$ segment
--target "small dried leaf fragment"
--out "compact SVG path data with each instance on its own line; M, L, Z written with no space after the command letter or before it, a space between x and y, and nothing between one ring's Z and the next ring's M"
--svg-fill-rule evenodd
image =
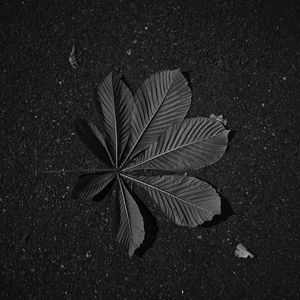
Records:
M238 244L234 253L236 257L241 258L249 258L247 257L253 258L256 256L249 251L248 250L245 246L240 243L241 244Z
M75 69L77 69L79 65L77 60L75 50L75 46L73 45L71 52L69 56L69 62L71 66Z
M215 120L221 123L225 126L227 126L228 122L227 123L227 119L225 119L224 120L223 115L215 116L217 115L212 114L211 113L210 118Z

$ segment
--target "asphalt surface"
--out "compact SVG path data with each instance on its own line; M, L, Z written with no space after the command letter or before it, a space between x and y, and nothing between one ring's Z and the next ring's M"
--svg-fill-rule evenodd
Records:
M0 13L0 79L1 111L0 126L1 182L0 215L0 299L300 299L299 282L299 117L300 6L298 1L123 1L83 1L79 2L45 1L2 1ZM189 117L216 115L223 115L234 134L224 158L214 165L197 172L197 176L211 182L226 199L225 212L234 211L214 224L190 229L177 226L168 220L152 205L148 204L156 220L158 231L155 241L142 258L134 256L131 260L124 249L114 241L110 221L114 194L99 202L78 202L69 198L76 174L35 174L42 170L93 168L97 163L81 144L74 133L72 122L78 116L91 120L95 119L92 103L92 84L101 80L113 69L123 71L133 91L151 74L157 71L179 68L190 78L193 96ZM255 254L255 258L240 259L234 255L235 248L240 242ZM74 44L82 67L75 70L69 65L68 58Z

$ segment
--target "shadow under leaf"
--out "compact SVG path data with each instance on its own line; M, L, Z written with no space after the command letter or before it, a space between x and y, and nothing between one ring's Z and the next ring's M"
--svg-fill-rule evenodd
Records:
M145 234L145 237L143 242L138 249L137 248L134 254L141 258L145 255L146 251L153 245L156 239L158 230L156 219L148 208L136 193L132 191L133 194L140 211L143 218Z
M102 191L95 196L93 197L92 201L97 202L101 202L99 201L105 200L103 199L107 196L109 199L113 192L114 191L113 186L115 183L115 179L113 179Z
M234 215L234 212L228 200L224 197L220 195L221 201L221 214L217 215L215 215L211 221L207 221L202 224L201 227L211 227L219 224L225 221L232 215Z
M228 135L228 147L230 143L236 134L238 132L235 130L230 130L229 134ZM225 127L227 129L228 129L226 125Z

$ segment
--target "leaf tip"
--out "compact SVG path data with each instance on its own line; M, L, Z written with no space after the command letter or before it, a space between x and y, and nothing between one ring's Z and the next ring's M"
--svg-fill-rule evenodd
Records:
M130 257L132 257L137 249L143 244L145 236L144 224L143 223L142 227L141 227L138 235L139 239L134 242L131 243L129 247L128 253Z

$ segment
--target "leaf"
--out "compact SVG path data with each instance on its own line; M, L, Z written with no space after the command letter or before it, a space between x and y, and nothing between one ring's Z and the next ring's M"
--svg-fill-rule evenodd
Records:
M148 78L133 97L129 89L124 82L110 73L97 88L94 100L102 129L101 133L95 126L84 120L79 120L74 124L80 139L100 160L109 165L110 169L81 170L92 174L80 176L72 194L75 199L86 200L94 197L108 187L117 176L118 193L114 200L113 228L117 241L127 248L130 256L134 254L136 249L147 244L147 238L144 244L145 236L145 225L140 209L140 203L136 202L131 191L133 185L143 188L152 198L164 213L178 225L190 227L194 227L212 219L214 215L221 213L221 204L220 197L214 188L205 182L193 177L180 175L168 175L151 177L130 175L130 171L152 169L164 171L182 171L188 169L198 169L214 163L222 157L226 149L228 141L228 130L224 128L225 120L222 116L211 116L211 118L196 118L183 120L190 106L191 100L191 91L185 79L180 70L172 70L154 74Z
M136 177L128 176L123 174L122 176L128 180L130 180L147 191L165 214L177 224L183 226L194 227L212 219L214 215L221 213L221 205L220 198L215 189L205 182L193 177L178 175L168 175L152 177L146 177L142 176Z
M84 175L79 176L79 177L74 188L72 192L72 198L76 200L81 200L83 201L91 199L101 192L112 180L114 177L114 173L110 173L106 172L108 173L99 173Z
M209 118L193 118L191 119L187 119L171 127L155 142L143 153L137 158L134 164L125 169L126 171L130 170L145 169L155 169L175 171L181 171L185 169L199 169L212 164L219 160L223 155L226 149L228 132L221 123Z
M120 214L119 219L119 227L116 240L127 248L130 256L132 256L137 248L142 244L145 235L143 219L137 204L128 190L123 181L120 177L118 177L119 185L119 210L118 208Z
M144 83L134 96L134 99L132 113L132 120L131 124L132 128L132 138L130 142L131 149L124 162L125 163L131 159L140 152L146 148L156 140L164 131L167 127L177 122L182 120L185 116L190 106L191 100L191 91L186 80L180 71L181 70L175 70L171 71L166 71L152 75Z
M85 144L88 149L101 161L107 165L112 167L112 159L109 152L105 141L102 135L96 127L92 124L83 119L79 119L75 121L75 130L83 144Z
M117 169L119 166L119 162L128 140L130 126L132 107L132 102L133 98L131 92L124 82L120 79L117 79L111 72L99 86L98 84L97 91L98 97L96 100L98 103L98 107L101 107L101 116L103 116L103 121L107 137L108 147L112 155L115 166Z

